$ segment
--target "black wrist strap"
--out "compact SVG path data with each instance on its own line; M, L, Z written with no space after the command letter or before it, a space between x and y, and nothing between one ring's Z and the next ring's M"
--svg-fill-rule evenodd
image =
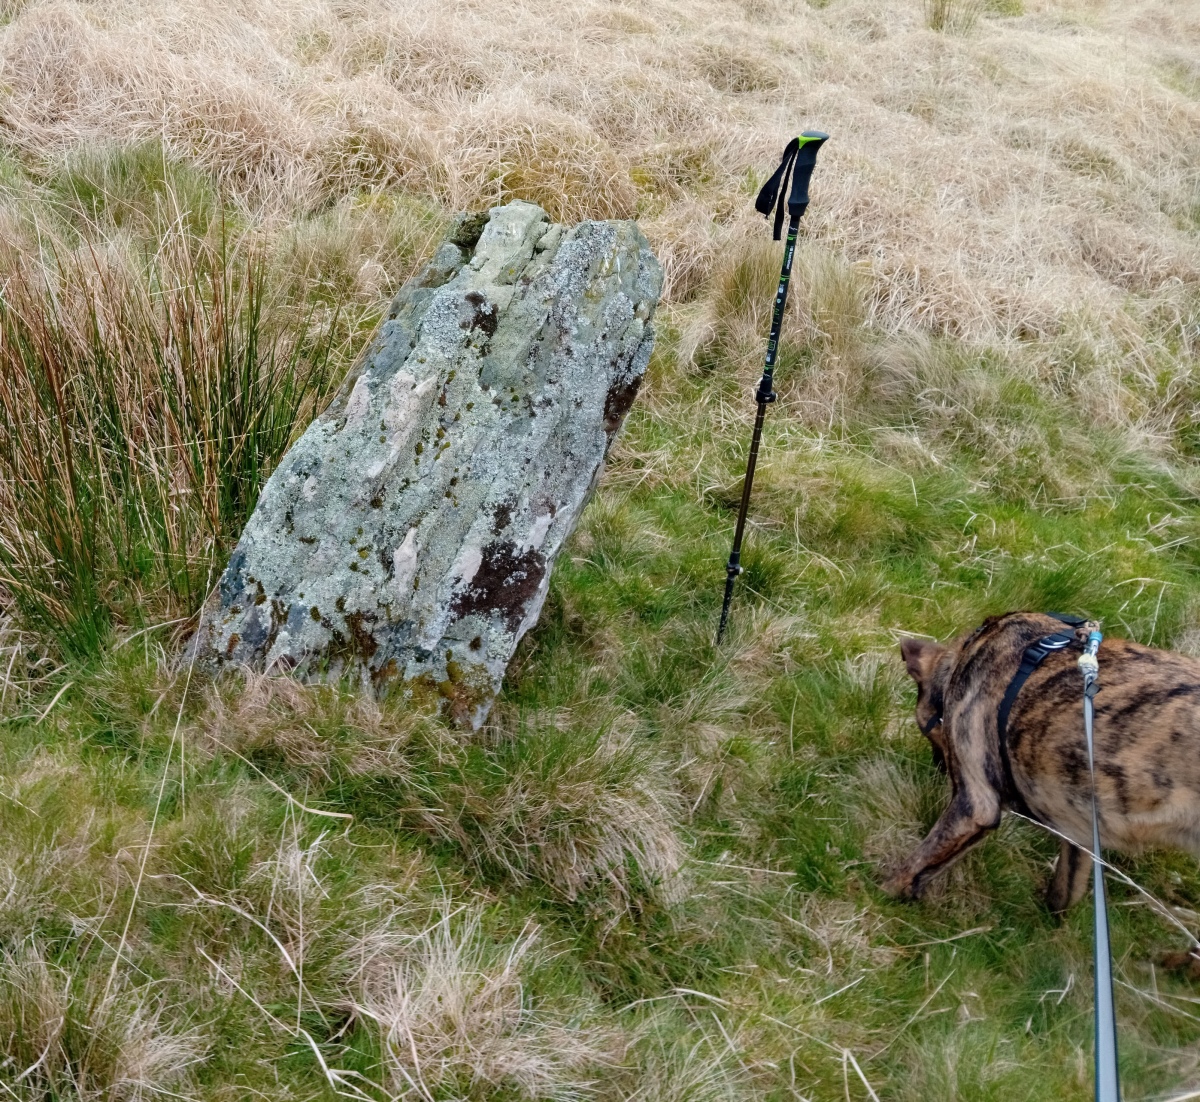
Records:
M800 145L799 138L793 138L785 148L782 160L776 171L761 189L755 201L755 210L769 218L774 207L773 240L780 240L788 191L792 171Z

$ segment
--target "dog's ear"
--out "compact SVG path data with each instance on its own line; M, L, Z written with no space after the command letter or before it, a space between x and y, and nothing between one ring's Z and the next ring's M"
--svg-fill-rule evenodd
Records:
M907 638L902 641L900 650L909 676L921 686L931 674L938 658L945 648L939 644L919 639Z

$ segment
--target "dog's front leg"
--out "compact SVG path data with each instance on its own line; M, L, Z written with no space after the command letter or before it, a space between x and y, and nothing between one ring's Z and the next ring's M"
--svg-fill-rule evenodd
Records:
M1000 800L996 791L984 783L962 784L955 793L948 807L919 848L882 886L885 892L899 898L917 898L931 877L956 859L998 825L1000 818Z

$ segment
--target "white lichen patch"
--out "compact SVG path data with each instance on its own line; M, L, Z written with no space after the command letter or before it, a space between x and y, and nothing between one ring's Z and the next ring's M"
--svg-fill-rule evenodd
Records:
M526 536L523 545L524 550L535 549L540 549L550 528L553 518L548 512L535 518Z
M392 583L398 599L407 601L411 596L413 581L417 572L418 562L416 542L417 528L409 528L404 540L392 553L393 576Z
M370 391L367 377L364 373L357 380L346 403L346 428L356 427L368 411L370 404Z
M469 585L477 573L482 563L482 550L478 545L470 544L464 546L450 573L459 587Z

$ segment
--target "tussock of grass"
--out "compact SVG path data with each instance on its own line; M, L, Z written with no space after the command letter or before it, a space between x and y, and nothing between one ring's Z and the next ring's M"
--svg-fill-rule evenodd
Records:
M404 819L412 826L451 846L480 871L519 887L534 883L542 890L572 902L584 894L622 910L630 904L631 879L642 892L673 894L686 851L676 826L679 796L653 756L617 727L546 723L495 731L492 744L473 745L431 721L382 709L373 701L326 687L303 687L289 680L246 674L244 686L212 687L195 738L204 754L236 753L273 761L302 773L308 783Z
M187 162L171 162L158 142L149 141L127 148L116 145L89 147L69 153L47 182L47 198L77 223L154 232L177 226L203 237L220 205L211 180Z
M561 1007L552 1018L530 1006L520 978L527 956L536 950L537 933L528 929L511 945L500 949L484 935L477 912L446 914L435 926L412 937L392 959L377 953L356 967L362 991L352 1011L378 1030L382 1044L386 1088L400 1097L414 1088L428 1097L434 1092L481 1098L489 1091L515 1090L521 1098L552 1099L578 1097L597 1085L587 1074L613 1062L610 1039L601 1032L573 1023Z
M194 1068L206 1055L207 1043L201 1030L187 1028L187 1012L146 987L137 992L101 988L101 975L78 976L48 962L43 948L28 940L0 950L0 1034L6 1039L2 1048L7 1066L21 1068L19 1081L28 1097L53 1097L65 1094L80 1097L104 1097L135 1101L169 1096L194 1086Z

